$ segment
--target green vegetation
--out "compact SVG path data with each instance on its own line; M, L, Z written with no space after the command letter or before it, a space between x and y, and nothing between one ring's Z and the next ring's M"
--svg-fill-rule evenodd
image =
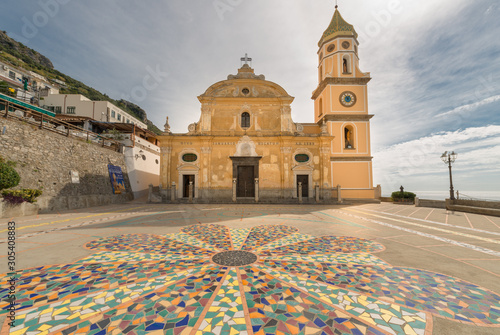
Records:
M20 176L15 170L16 163L11 161L7 161L2 157L0 155L0 188L3 201L12 204L18 204L24 202L29 202L31 203L36 202L36 198L42 194L42 191L37 189L6 190L6 189L14 187L18 185L20 181Z
M409 200L414 201L416 194L411 192L407 192L395 191L397 192L393 192L391 195L392 200L398 202L396 201L400 201Z
M148 119L147 123L148 129L149 130L157 135L161 135L162 133L163 132L150 121Z
M22 189L18 190L3 190L1 194L4 198L4 201L6 201L12 204L16 203L27 202L32 203L36 202L36 198L40 196L42 193L42 191L38 189Z
M20 181L20 177L18 173L14 170L15 163L13 162L6 161L0 156L0 190L1 190L17 186Z

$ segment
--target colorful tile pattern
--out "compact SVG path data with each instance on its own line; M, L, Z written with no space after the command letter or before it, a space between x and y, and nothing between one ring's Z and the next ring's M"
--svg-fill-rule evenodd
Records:
M252 228L241 250L250 251L284 237L292 234L298 232L298 228L282 225L263 225Z
M167 238L179 241L189 245L195 246L204 249L210 250L215 252L219 251L215 246L207 243L190 235L180 232L182 233L163 235Z
M232 243L233 245L233 250L237 250L241 249L242 246L247 238L248 235L250 231L250 229L239 229L231 228L230 230Z
M295 233L276 240L267 244L261 246L256 249L261 251L266 250L270 250L280 248L278 247L293 245L293 244L308 240L311 240L315 238L314 236L306 234Z
M280 255L276 256L270 255L271 256L263 255L259 258L262 260L269 259L274 259L290 261L301 262L330 263L351 264L361 264L370 265L375 264L383 266L389 265L379 258L373 255L366 253L354 253L350 254L336 253L331 254L323 254L303 255L297 254L293 255Z
M500 296L488 290L452 277L415 269L391 266L372 254L385 248L379 243L354 237L314 236L298 233L297 228L280 225L265 225L247 229L231 229L217 224L198 224L181 229L181 233L164 235L131 234L98 239L84 245L95 253L73 264L40 267L20 271L17 286L17 326L4 331L13 335L78 334L125 334L129 335L150 334L365 334L427 334L431 332L429 320L434 316L443 317L465 323L500 328ZM257 262L248 266L231 267L216 265L210 260L217 252L242 249L257 254ZM5 275L0 278L0 315L7 313L8 279Z
M181 232L192 236L202 241L214 246L220 250L232 250L231 246L230 233L228 228L224 226L215 224L201 224L197 225L194 225L181 229Z
M374 252L381 251L385 248L379 243L360 238L341 236L343 237L324 236L304 241L287 245L262 253L262 255L282 255L299 254L303 255L320 254L327 254L333 252L337 253Z
M247 328L242 301L241 292L236 271L232 268L223 279L222 287L218 290L204 317L198 328L197 334L247 334Z
M341 309L363 320L368 324L375 326L391 334L408 334L407 329L411 329L412 333L423 334L426 325L425 321L427 317L425 313L420 313L409 308L376 299L363 295L345 290L316 281L306 279L305 277L297 276L283 272L272 270L262 267L263 273L268 273L297 288L305 291L324 302Z
M500 296L485 290L478 286L447 276L426 271L397 267L369 266L334 264L293 263L278 261L263 261L269 268L283 269L290 273L338 287L375 297L390 297L398 304L416 309L441 315L445 317L463 321L469 321L479 324L496 324L500 318L500 309L492 307L500 301ZM450 298L460 291L460 297L455 299Z
M242 280L245 287L245 293L252 325L252 329L255 334L276 334L280 332L286 334L296 334L300 333L315 334L334 334L334 329L339 331L343 334L384 334L375 328L345 312L337 310L333 307L322 302L318 299L295 288L284 284L275 278L257 269L246 267L242 276Z

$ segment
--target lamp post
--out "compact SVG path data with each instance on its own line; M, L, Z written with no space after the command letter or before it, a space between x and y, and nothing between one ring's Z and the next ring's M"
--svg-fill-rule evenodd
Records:
M442 161L446 164L448 164L449 169L450 183L450 200L455 200L452 179L452 163L455 162L456 158L457 158L457 154L453 151L450 153L447 152L449 151L445 151L442 155L441 157Z

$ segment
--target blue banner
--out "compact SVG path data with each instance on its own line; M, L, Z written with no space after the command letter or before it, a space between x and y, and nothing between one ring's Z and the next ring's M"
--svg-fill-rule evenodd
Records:
M108 168L113 191L113 194L120 194L125 191L125 185L123 175L121 168L121 167L108 164Z

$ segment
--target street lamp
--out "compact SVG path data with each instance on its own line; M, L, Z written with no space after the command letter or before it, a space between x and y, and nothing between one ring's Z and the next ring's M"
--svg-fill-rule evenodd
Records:
M453 150L450 154L447 150L442 154L441 158L443 162L449 166L450 184L450 200L455 200L452 179L452 166L451 164L456 161L457 155Z

